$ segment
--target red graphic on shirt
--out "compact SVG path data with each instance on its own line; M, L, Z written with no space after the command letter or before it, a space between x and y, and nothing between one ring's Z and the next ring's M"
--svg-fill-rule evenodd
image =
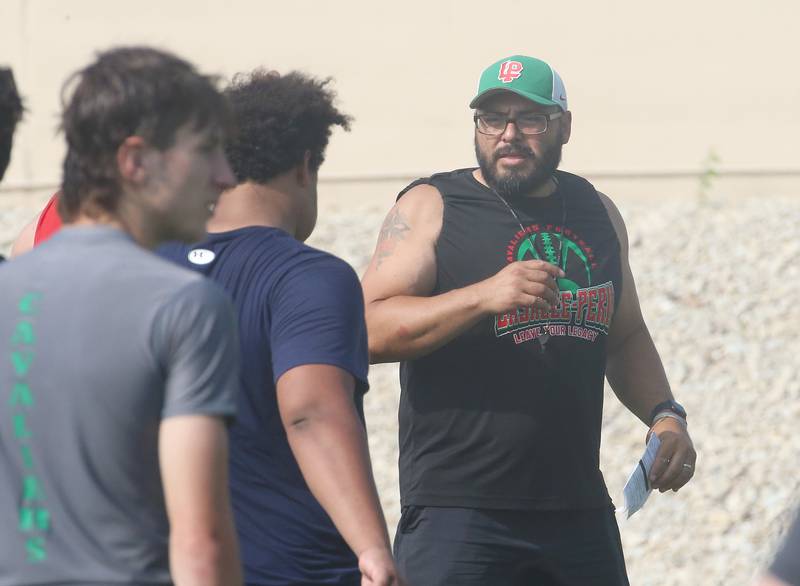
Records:
M521 62L509 60L502 63L500 67L498 78L500 80L504 83L509 83L520 77L523 70L523 66Z
M593 270L599 268L592 247L571 229L547 223L530 225L515 233L506 250L506 259L508 263L529 260L543 260L560 267L566 273L565 277L557 279L560 294L556 305L549 311L534 306L522 307L495 316L495 333L498 338L512 333L515 344L534 340L544 335L577 338L592 342L600 335L608 334L614 310L615 290L612 280L597 284L593 278Z
M576 289L578 291L562 290L557 304L549 311L534 306L522 307L495 316L495 335L499 337L509 334L514 334L514 340L516 344L533 339L545 332L541 326L548 325L547 333L552 336L564 336L575 337L594 342L599 334L607 334L612 320L615 294L613 283L609 281L596 286Z

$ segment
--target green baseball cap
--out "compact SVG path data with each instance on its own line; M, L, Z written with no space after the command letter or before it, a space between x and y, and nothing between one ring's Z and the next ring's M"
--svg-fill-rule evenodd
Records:
M481 101L487 97L503 91L509 91L542 105L559 107L564 111L568 110L566 92L562 79L554 69L544 61L529 56L515 55L500 60L486 68L481 75L477 94L469 104L469 108L476 108Z

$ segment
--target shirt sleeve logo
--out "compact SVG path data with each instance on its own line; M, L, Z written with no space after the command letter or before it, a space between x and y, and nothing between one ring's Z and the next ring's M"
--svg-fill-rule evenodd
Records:
M211 263L215 260L215 254L213 251L206 249L202 249L194 249L189 252L187 256L188 260L192 263L196 265L207 265Z
M523 70L523 66L521 62L510 60L501 63L498 79L504 83L509 83L520 77Z

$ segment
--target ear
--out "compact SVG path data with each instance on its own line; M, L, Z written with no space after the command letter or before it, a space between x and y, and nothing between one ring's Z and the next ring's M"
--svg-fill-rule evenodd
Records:
M560 118L561 136L561 141L562 145L567 144L570 138L571 134L571 130L572 116L571 111L565 111L563 116Z
M303 161L296 169L296 178L301 187L308 187L314 180L314 174L310 166L310 162L311 154L310 150L306 150L303 157Z
M142 137L136 136L130 136L124 140L122 144L118 147L116 159L119 173L123 181L134 183L142 183L146 177L146 171L144 162L147 145L146 141Z

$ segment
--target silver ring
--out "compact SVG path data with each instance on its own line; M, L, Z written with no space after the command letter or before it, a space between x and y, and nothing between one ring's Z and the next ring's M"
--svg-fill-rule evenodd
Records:
M671 460L669 459L671 458L662 457L661 459L664 463L669 464Z
M694 469L692 468L694 467L690 464L685 463L681 465L683 466L683 468L690 470Z

